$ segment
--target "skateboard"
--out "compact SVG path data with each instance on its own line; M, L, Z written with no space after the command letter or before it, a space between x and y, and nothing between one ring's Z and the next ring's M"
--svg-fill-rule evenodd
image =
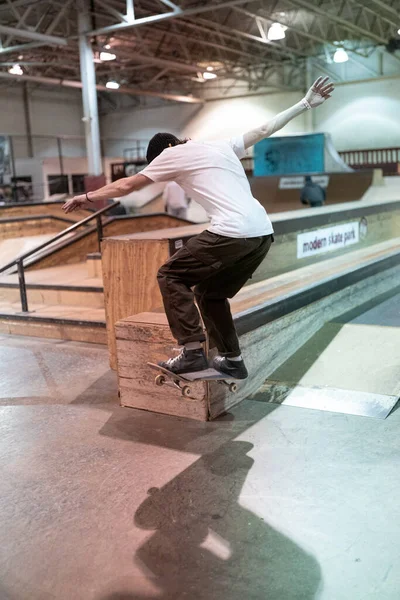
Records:
M191 397L191 392L190 383L198 381L215 381L220 384L227 386L230 392L235 393L237 390L237 385L236 380L212 368L207 369L200 372L186 373L183 375L178 375L156 364L148 362L148 366L153 369L158 371L159 373L155 378L155 385L160 386L167 385L171 387L175 387L181 390L182 396L187 397Z

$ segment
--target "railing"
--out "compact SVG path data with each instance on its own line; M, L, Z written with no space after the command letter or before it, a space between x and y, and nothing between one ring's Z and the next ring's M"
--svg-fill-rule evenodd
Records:
M118 201L103 208L91 215L76 223L64 230L42 244L34 248L5 265L0 268L0 273L1 273L16 265L18 270L19 287L22 310L24 312L28 312L28 307L24 268L23 261L27 258L62 238L66 235L76 230L81 226L95 219L96 219L98 243L100 251L101 247L101 243L103 236L103 229L101 217L102 215L112 208L120 204L120 202Z
M370 149L338 152L339 154L346 164L355 169L361 169L382 168L384 174L400 174L400 147L392 148Z

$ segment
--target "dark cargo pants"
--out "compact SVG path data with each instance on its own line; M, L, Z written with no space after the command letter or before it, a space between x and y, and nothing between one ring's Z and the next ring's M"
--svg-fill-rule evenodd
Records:
M233 238L217 235L206 230L199 235L192 238L160 268L157 276L169 325L172 333L180 345L195 341L204 341L205 337L194 299L196 299L203 321L210 338L210 347L216 346L220 354L227 356L237 356L240 352L239 342L233 321L228 299L236 295L266 256L273 241L273 235L251 238Z

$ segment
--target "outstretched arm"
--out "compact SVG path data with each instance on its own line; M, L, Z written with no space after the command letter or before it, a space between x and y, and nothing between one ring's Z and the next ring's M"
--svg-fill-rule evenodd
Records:
M139 173L130 177L122 178L112 183L102 187L95 191L92 191L87 194L78 195L66 202L62 207L65 213L68 213L80 208L85 204L89 206L91 202L125 196L133 191L137 191L154 182L147 177ZM87 197L89 200L89 205L87 202Z
M282 128L293 119L307 110L317 107L330 98L335 86L329 81L329 77L319 77L314 83L302 100L290 108L278 114L271 120L262 126L249 132L244 135L244 147L248 148L265 138L269 137L274 133Z

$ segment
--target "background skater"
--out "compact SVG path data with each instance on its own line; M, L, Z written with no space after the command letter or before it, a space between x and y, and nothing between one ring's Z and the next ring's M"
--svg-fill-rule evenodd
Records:
M240 380L247 377L247 370L243 361L228 299L236 295L266 256L273 241L273 228L266 211L253 196L240 159L244 157L246 149L279 130L294 118L306 111L320 105L329 98L334 88L327 78L318 78L302 100L290 108L280 113L264 125L247 133L225 141L198 142L179 139L171 133L158 133L150 141L147 151L148 167L134 176L118 180L95 191L69 200L63 207L67 213L83 205L87 200L94 201L123 196L153 182L176 181L186 193L204 208L211 222L206 231L192 238L159 269L158 280L171 332L183 349L179 355L159 364L178 374L201 371L208 368L208 362L202 347L205 337L195 299L210 338L210 347L217 346L218 354L212 363L215 369Z
M163 192L163 199L165 211L172 216L183 219L187 219L187 213L189 202L187 197L183 189L174 181L169 181L166 185Z
M313 182L311 176L305 176L305 184L301 191L300 199L302 204L306 205L310 205L312 207L319 207L324 205L326 198L326 193L324 189L318 184Z

